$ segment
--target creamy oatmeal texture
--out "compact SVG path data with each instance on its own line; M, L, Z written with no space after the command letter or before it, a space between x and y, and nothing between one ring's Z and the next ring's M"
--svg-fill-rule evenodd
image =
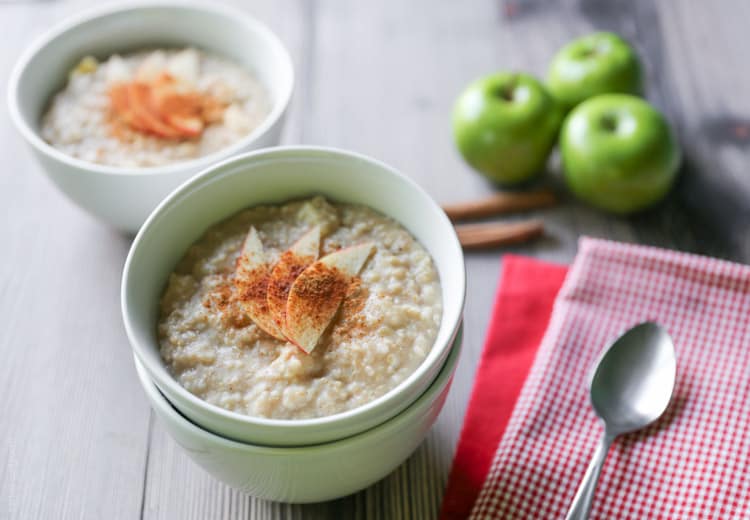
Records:
M438 332L442 310L440 286L434 263L424 248L399 224L368 207L328 202L320 196L279 206L261 206L245 210L212 228L191 247L170 278L162 300L159 333L162 359L182 386L209 403L247 415L281 419L321 417L352 409L379 397L409 376L426 357ZM374 251L349 287L342 306L310 355L291 344L274 338L264 332L244 313L233 281L237 259L250 226L255 228L272 262L314 226L321 226L321 257L345 247L372 241Z
M64 153L86 161L119 167L141 167L158 166L196 158L221 150L249 134L267 117L271 107L268 95L263 86L245 69L223 58L194 49L159 50L112 56L102 63L86 56L71 73L65 89L55 95L42 120L41 135L47 142ZM180 103L157 103L147 96L152 92L145 87L162 86L169 79L170 93L181 95ZM170 110L193 110L199 112L199 120L183 120L174 126L169 126L172 121L159 110L162 104ZM113 96L119 87L137 82L141 89L131 90L129 99L124 88L121 96ZM113 117L126 112L129 125L113 124ZM133 104L135 98L140 113L134 115L121 105ZM210 107L205 106L206 99L210 101ZM161 102L164 95L155 100Z

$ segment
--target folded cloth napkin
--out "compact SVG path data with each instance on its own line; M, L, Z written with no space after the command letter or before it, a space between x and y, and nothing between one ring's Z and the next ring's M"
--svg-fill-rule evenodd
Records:
M750 266L653 248L582 238L577 255L554 302L551 317L537 352L530 344L546 319L543 311L562 275L561 268L507 256L493 318L443 505L442 518L563 519L603 431L589 403L587 382L593 363L608 343L630 326L649 319L660 322L673 337L678 359L674 398L662 419L648 428L617 439L608 455L593 503L592 518L608 519L681 518L750 518ZM514 381L527 373L511 413L509 407ZM529 368L507 351L518 348L520 357L533 357ZM501 365L516 362L513 382ZM521 328L499 321L517 319L522 316ZM547 281L546 292L538 286ZM522 285L531 283L527 293Z

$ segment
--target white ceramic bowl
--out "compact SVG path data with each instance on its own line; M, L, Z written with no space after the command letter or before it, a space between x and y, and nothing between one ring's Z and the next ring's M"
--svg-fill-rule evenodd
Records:
M192 175L211 164L237 153L278 144L284 117L292 93L294 79L292 63L288 53L277 37L263 25L243 12L210 3L158 0L151 2L112 6L96 9L70 19L41 36L19 59L11 75L8 98L11 117L46 173L58 188L83 209L119 229L134 233L163 198ZM211 155L162 167L126 168L99 165L71 157L47 144L39 135L40 120L53 94L63 88L69 71L84 56L89 54L104 58L114 53L156 46L187 46L194 46L226 57L253 72L268 91L272 102L272 110L263 123L249 135L232 145Z
M134 351L153 380L174 406L201 427L228 438L256 444L282 446L316 444L343 438L366 430L395 416L421 395L435 378L447 356L462 319L465 291L465 273L462 251L452 225L440 207L414 182L384 164L354 153L315 147L284 147L245 154L212 167L191 179L170 195L147 220L135 239L125 265L122 283L122 307L125 326ZM443 309L442 321L433 348L415 372L395 388L374 401L349 411L317 419L277 420L251 417L214 406L189 393L171 376L160 357L157 333L159 301L169 275L185 252L209 227L245 208L263 203L277 203L318 193L336 200L367 205L399 221L424 245L435 261L441 282Z
M233 487L257 497L276 501L302 503L330 500L353 493L370 485L386 476L404 461L422 441L438 417L448 393L461 348L460 332L448 357L437 377L426 391L405 410L381 425L349 438L315 446L272 448L231 441L200 428L188 420L175 409L153 383L136 356L135 361L139 377L148 399L161 423L171 437L186 450L188 456L214 477Z

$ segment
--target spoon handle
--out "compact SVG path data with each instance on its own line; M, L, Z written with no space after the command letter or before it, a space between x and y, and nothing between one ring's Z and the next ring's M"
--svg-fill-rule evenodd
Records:
M567 520L586 520L589 516L594 494L605 459L614 437L605 432L595 453L580 484L572 504L565 518Z

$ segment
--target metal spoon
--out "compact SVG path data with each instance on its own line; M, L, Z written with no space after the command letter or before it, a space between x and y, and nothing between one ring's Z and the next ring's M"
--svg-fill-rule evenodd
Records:
M610 445L618 435L641 429L659 418L667 407L671 397L676 375L676 359L673 342L667 332L657 323L645 322L631 328L614 341L599 360L590 384L590 396L593 407L597 415L604 424L604 434L581 483L565 520L588 519L595 489Z

